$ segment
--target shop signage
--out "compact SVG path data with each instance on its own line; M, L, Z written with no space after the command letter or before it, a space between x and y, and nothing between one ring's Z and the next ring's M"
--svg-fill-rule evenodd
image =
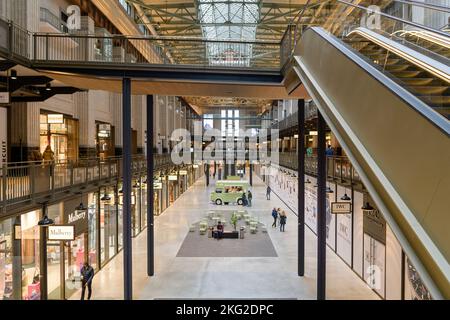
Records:
M351 213L351 203L349 202L335 202L331 203L331 213L336 214L347 214Z
M199 166L195 164L193 166L194 169L197 169Z
M47 117L47 123L50 124L63 124L64 122L64 115L62 114L48 114Z
M1 108L0 106L0 119L1 123L0 128L0 167L1 167L8 161L7 156L7 109L5 108ZM0 173L1 177L2 173Z
M56 225L54 226L49 226L48 229L48 240L61 241L71 241L75 240L75 227L72 225Z
M76 237L83 233L87 232L88 228L88 216L87 211L74 210L79 205L81 200L85 205L88 201L87 195L83 195L83 199L77 198L70 200L64 202L64 215L63 224L66 225L74 226L75 237Z
M0 104L9 104L10 102L10 93L8 92L0 92Z
M363 211L363 229L364 233L368 234L368 235L384 244L386 243L386 221L378 210L374 209L375 210L367 210Z
M169 175L168 178L169 181L177 181L178 179L177 175Z
M162 188L162 183L160 182L154 182L154 190L161 190Z
M187 175L188 174L187 170L180 170L179 173L179 175Z

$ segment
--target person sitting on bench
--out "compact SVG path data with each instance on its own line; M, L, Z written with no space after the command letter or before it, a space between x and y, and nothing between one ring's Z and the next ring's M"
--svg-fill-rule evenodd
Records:
M217 238L218 240L222 238L224 229L224 227L221 222L222 221L218 221L217 228L216 226L217 230L217 233L216 231Z

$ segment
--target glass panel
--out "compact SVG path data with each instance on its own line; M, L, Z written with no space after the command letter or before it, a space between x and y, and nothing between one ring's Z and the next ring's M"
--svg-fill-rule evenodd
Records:
M101 201L100 210L100 227L101 249L101 260L102 266L112 258L116 253L116 245L117 223L117 216L115 206L115 201L112 189L108 189L108 194L110 194L111 200L107 201Z
M97 262L97 228L98 206L97 204L98 200L98 193L93 193L88 195L88 241L89 263L96 271L98 267Z
M81 234L73 241L67 243L67 253L65 261L66 263L65 269L66 269L65 279L65 283L66 287L65 289L66 299L70 298L77 290L81 288L81 269L85 261L85 244L86 234Z
M13 234L13 219L7 219L0 222L0 300L9 300L14 298L13 289L13 268L14 260L12 248Z
M41 291L40 290L40 254L39 256L40 230L38 224L41 215L41 211L32 211L21 216L21 239L22 261L22 299L27 300L40 300Z

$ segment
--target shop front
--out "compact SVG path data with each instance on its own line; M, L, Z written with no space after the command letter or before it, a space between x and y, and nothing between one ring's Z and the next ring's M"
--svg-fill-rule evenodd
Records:
M85 195L80 198L71 199L58 204L49 206L47 210L48 217L54 220L56 226L73 226L73 240L67 241L51 240L47 231L47 248L46 252L47 258L47 286L48 292L47 297L51 300L61 300L70 298L77 290L81 288L81 269L85 261L87 261L89 255L88 246L88 235L89 229L88 225L89 215L89 210L85 205L88 201L88 196Z
M53 160L62 161L70 160L74 161L78 159L79 145L79 122L71 117L63 114L56 114L49 112L41 111L40 118L40 152L46 160L52 160L49 158L53 157ZM51 157L49 150L53 153Z
M114 187L105 187L103 193L100 199L100 219L99 223L100 227L100 264L102 268L115 256L120 249L119 240L119 232L122 232L121 223L122 222L119 218L119 211L117 205Z
M115 131L113 126L109 123L97 122L96 125L96 139L97 153L97 157L103 160L109 157L113 157L115 154Z

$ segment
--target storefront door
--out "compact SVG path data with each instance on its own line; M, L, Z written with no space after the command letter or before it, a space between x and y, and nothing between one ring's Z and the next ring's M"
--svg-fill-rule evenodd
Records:
M65 248L64 267L65 299L70 298L77 290L81 288L81 269L86 259L87 235L83 233L76 237L75 241L67 242Z

